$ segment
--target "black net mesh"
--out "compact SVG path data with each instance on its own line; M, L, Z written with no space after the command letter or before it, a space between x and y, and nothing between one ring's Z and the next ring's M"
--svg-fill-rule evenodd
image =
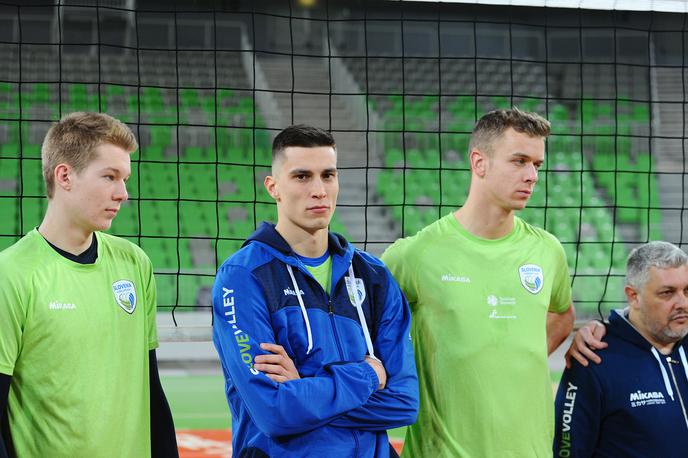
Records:
M513 106L545 115L552 123L546 163L527 209L519 216L557 235L567 252L579 316L623 305L623 270L628 251L645 240L664 239L683 246L687 239L685 203L686 125L686 15L680 14L399 2L347 1L189 2L187 6L122 1L88 4L75 2L0 4L0 219L0 248L7 247L40 222L46 203L40 169L40 143L51 122L72 111L104 111L131 125L141 144L132 161L131 197L109 231L141 245L153 260L159 289L159 307L178 319L182 310L205 310L204 321L209 324L210 290L217 266L239 247L260 221L275 219L275 206L261 185L269 170L271 138L282 128L293 123L311 123L331 130L338 142L341 191L333 229L376 255L400 235L410 235L463 203L470 179L466 152L474 121L488 110Z

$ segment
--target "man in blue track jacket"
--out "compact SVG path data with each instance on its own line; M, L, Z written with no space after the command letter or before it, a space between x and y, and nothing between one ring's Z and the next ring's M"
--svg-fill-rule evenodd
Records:
M219 269L213 290L214 328L213 340L220 357L226 381L226 394L232 415L233 451L236 457L387 457L391 454L386 430L414 423L418 406L417 378L410 335L410 309L397 284L381 261L352 247L342 236L327 231L334 212L338 190L335 141L330 134L320 129L301 125L287 128L276 137L273 144L272 174L265 179L265 187L277 204L278 224L263 223Z
M554 457L658 457L667 458L688 456L688 343L685 337L688 333L688 256L676 246L666 242L651 242L632 250L627 263L627 283L625 290L628 302L628 309L611 312L604 341L608 344L600 364L584 367L576 360L564 373L557 393Z

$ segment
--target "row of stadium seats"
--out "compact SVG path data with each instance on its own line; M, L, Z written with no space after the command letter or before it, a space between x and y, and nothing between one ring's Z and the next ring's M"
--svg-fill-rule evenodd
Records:
M147 86L142 87L102 84L64 83L60 85L52 83L25 83L21 85L5 82L0 84L0 117L5 119L42 120L57 120L60 114L76 111L98 111L107 112L126 122L139 122L174 124L187 123L248 127L264 125L257 112L254 120L254 105L253 96L250 91L236 91L228 89L206 90L192 88L170 89Z
M471 57L431 59L426 58L361 56L339 58L350 70L359 87L365 92L388 94L415 93L430 94L512 94L521 96L546 98L556 93L568 98L598 98L602 99L629 98L636 100L649 100L650 77L646 66L616 66L605 64L572 65L562 62L535 63L512 60L484 59Z
M226 90L206 91L192 89L168 90L155 87L134 87L110 85L63 84L59 85L46 83L22 84L0 83L0 117L5 118L0 129L0 249L10 245L22 234L39 224L45 209L44 188L40 166L40 143L48 126L31 120L56 120L61 113L80 110L106 111L126 122L142 121L175 124L138 126L140 149L132 158L133 177L128 184L130 198L114 222L111 232L129 238L143 247L152 259L159 287L159 303L189 306L209 303L203 295L209 289L217 264L238 248L243 240L255 229L254 212L257 220L275 220L275 204L253 204L255 200L271 201L263 190L262 181L265 168L254 168L253 164L270 165L270 140L267 130L246 128L263 123L248 92ZM189 121L217 125L230 125L243 128L219 128L177 127L177 112L181 124ZM226 238L216 242L211 239L218 237Z
M0 68L0 80L5 81L64 81L119 84L124 85L199 87L226 87L248 89L253 87L251 74L252 66L244 67L244 51L226 51L215 49L211 51L189 50L138 49L134 52L113 53L101 52L103 48L93 50L98 59L84 47L80 52L73 52L57 46L41 44L24 43L20 46L9 45L4 42L0 48L0 54L3 64Z
M621 301L618 275L622 273L628 249L623 242L627 236L613 223L632 225L640 240L661 238L658 187L651 156L641 150L632 135L648 127L649 118L646 105L617 101L613 103L584 100L576 109L560 104L550 106L549 118L553 126L553 134L548 140L547 161L539 176L538 189L521 215L526 220L555 234L563 243L571 269L580 274L574 280L576 299L591 308L596 308L598 300ZM384 135L383 169L378 172L376 190L383 203L390 206L390 214L404 230L404 235L411 235L440 216L462 204L468 192L470 176L467 154L470 131L475 121L476 104L479 112L510 104L506 98L494 97L487 101L468 96L442 100L441 113L448 113L442 125L442 129L467 132L459 134L427 132L427 126L437 121L440 99L434 96L414 97L389 96L376 98L372 106L380 111L386 130L407 130L402 136L390 131ZM542 111L541 101L530 99L523 108L530 111ZM593 132L592 136L580 135L582 125L582 132Z
M369 107L381 114L384 120L384 129L392 131L438 131L441 117L441 131L470 132L477 118L476 113L483 113L495 107L508 107L514 104L525 111L534 111L545 114L552 124L552 133L564 135L590 135L621 136L627 140L631 134L647 134L649 115L648 103L622 100L611 101L585 99L573 108L565 104L533 98L511 100L505 97L443 96L408 96L394 95L371 97Z

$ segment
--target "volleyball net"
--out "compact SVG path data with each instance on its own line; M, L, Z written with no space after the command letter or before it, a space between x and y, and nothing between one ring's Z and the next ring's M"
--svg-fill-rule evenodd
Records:
M0 3L0 225L0 248L6 248L39 224L46 206L40 163L40 144L51 122L72 111L104 111L127 123L135 131L141 146L133 157L128 199L109 232L140 244L153 261L158 286L159 314L170 315L169 339L209 339L211 289L216 269L262 221L276 221L275 204L261 185L269 169L271 140L278 131L294 122L311 124L331 130L338 144L341 193L331 229L344 234L357 246L379 255L397 237L409 235L464 203L470 178L466 149L474 122L488 110L514 106L542 114L552 123L545 166L522 218L553 233L566 249L579 317L589 317L623 305L624 264L629 251L640 243L661 238L684 247L688 239L686 211L686 50L688 43L686 13L617 11L473 5L460 3L304 1L206 3L165 9L153 2L111 1L90 5L68 2L53 4Z

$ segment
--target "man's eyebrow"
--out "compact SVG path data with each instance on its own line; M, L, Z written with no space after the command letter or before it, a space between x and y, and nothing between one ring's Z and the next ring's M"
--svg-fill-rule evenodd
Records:
M119 169L115 167L107 166L109 167L105 167L100 171L105 172L110 171L118 174L122 174L122 171Z
M525 153L520 152L516 152L511 154L511 158L521 158L531 160L534 162L544 162L544 159L539 159Z
M288 172L291 175L309 175L313 173L311 170L305 169L294 169Z
M294 169L289 172L290 175L310 175L314 173L312 170L308 169ZM331 167L329 168L323 169L321 173L333 173L337 172L337 168L335 167Z
M129 177L131 176L131 172L129 172L129 174L124 173L121 169L114 167L110 166L102 168L100 173L112 173L119 176Z

